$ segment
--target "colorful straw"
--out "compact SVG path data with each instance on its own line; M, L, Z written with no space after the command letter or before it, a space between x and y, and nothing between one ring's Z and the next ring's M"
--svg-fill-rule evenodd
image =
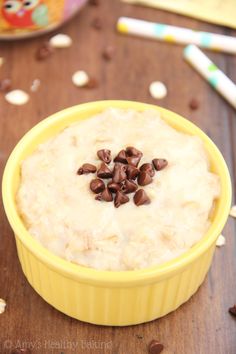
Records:
M195 44L202 47L214 50L236 54L236 37L232 37L223 35L205 32L195 31L190 29L167 25L145 21L126 17L122 17L118 19L117 27L118 31L125 34L137 35L138 36L151 38L168 42L186 44Z
M220 93L235 109L236 107L236 85L216 66L199 48L194 45L188 45L184 50L184 58L204 77L214 89Z

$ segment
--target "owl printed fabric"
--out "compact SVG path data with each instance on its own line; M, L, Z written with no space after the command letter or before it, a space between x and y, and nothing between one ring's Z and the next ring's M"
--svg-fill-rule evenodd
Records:
M0 0L0 36L12 34L16 36L22 34L32 33L34 31L41 30L39 31L51 29L63 22L79 9L87 0L12 0Z

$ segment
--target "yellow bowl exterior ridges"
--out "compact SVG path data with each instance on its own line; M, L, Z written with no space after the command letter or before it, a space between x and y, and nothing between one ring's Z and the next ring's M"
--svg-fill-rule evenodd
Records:
M10 156L4 172L2 189L4 206L8 219L15 234L18 254L23 271L29 282L39 295L43 297L47 302L60 311L79 320L102 325L124 326L147 322L165 315L176 309L193 295L202 283L210 267L215 248L216 239L220 234L227 219L231 202L231 183L229 173L225 162L219 150L203 131L187 120L177 114L157 106L138 102L113 100L87 103L69 108L55 114L39 123L24 136L17 145ZM193 247L181 256L161 265L140 270L116 272L112 271L101 271L76 265L54 255L37 242L29 233L22 222L16 207L15 197L20 181L20 163L35 150L38 145L58 133L70 124L90 117L110 107L125 109L134 109L140 111L151 109L157 110L165 121L176 129L192 135L197 135L203 140L210 159L211 171L219 175L221 183L221 195L216 204L212 218L212 224L205 236Z

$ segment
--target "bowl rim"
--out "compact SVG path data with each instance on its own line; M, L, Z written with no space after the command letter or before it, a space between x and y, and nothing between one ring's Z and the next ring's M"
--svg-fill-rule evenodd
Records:
M56 113L41 121L28 131L19 141L10 155L6 164L3 176L2 185L2 190L3 202L6 214L10 224L18 240L41 262L45 264L52 270L62 274L67 277L85 283L92 283L101 286L119 287L121 286L128 287L142 285L173 276L182 269L183 270L189 265L204 254L216 241L223 228L228 217L232 195L230 175L224 159L222 155L216 146L212 141L203 131L190 121L175 113L159 106L134 101L114 100L106 100L85 103L70 107ZM219 167L219 174L221 181L221 197L218 202L220 204L217 221L214 217L212 224L207 232L199 242L187 251L176 258L162 264L138 270L116 271L98 270L78 265L59 257L55 255L44 247L30 235L18 214L13 194L11 188L15 169L21 161L20 156L26 147L30 145L35 137L52 126L56 126L58 122L67 118L74 114L82 114L87 112L91 112L86 119L94 115L94 111L98 113L110 107L125 109L134 109L140 111L149 109L153 109L159 112L161 116L168 124L178 126L180 130L190 134L199 136L204 142L207 153L213 158L213 153Z

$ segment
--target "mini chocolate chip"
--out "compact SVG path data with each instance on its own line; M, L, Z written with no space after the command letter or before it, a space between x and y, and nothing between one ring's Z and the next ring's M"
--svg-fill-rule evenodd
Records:
M103 58L107 61L110 61L113 57L115 52L115 48L112 46L107 46L104 50L102 54Z
M145 172L146 171L141 171L139 175L137 180L139 185L142 186L144 186L150 184L152 182L152 178L149 173Z
M153 159L152 162L154 166L154 168L158 171L162 170L163 169L168 165L168 161L165 159L161 159L155 158L157 159Z
M110 178L112 177L112 173L108 166L103 162L102 162L97 172L97 176L101 178L108 179L106 178Z
M143 189L139 189L135 194L133 198L134 202L137 206L140 206L146 204L150 204L150 202L151 202L149 197L148 197L146 193Z
M152 178L155 174L155 171L152 164L150 163L145 163L140 167L140 171L142 171L147 172Z
M236 303L234 306L229 308L229 313L234 316L236 317Z
M126 179L123 184L125 186L122 188L122 192L123 190L125 194L126 192L126 194L135 192L138 188L138 186L134 181L130 180L128 180Z
M89 0L89 5L95 6L99 6L100 4L100 0Z
M36 59L39 60L43 60L48 58L53 53L54 49L50 44L49 42L45 42L41 47L39 47L36 53Z
M0 83L0 91L2 92L6 92L10 90L11 86L11 80L6 78L6 79L1 80Z
M88 163L83 164L79 169L78 168L77 174L80 175L84 174L95 173L97 169L96 170L96 166L93 165Z
M121 150L118 154L114 159L114 163L115 162L127 163L126 154L125 150Z
M116 183L120 183L126 179L127 178L126 171L126 165L125 165L121 163L115 163L114 169L113 172L113 176L112 181Z
M111 151L107 149L102 149L98 151L97 150L97 155L99 158L99 159L108 164L111 162Z
M94 18L91 24L92 27L97 30L101 30L103 26L102 27L102 22L100 18L96 17L97 18Z
M137 176L138 176L140 172L138 168L134 166L130 165L128 165L126 169L127 178L130 180L132 179L135 180Z
M107 187L104 190L95 197L96 200L109 202L113 201L113 197L112 194Z
M113 193L116 193L119 189L120 191L120 186L119 184L112 181L110 181L107 186L109 190Z
M132 165L133 166L137 167L139 163L142 156L140 155L138 156L128 156L127 159L128 164Z
M199 107L199 101L197 99L193 98L189 103L189 105L190 109L195 110L197 110Z
M89 89L93 89L98 87L98 83L97 79L96 79L92 77L90 78L89 79L89 80L84 87Z
M143 336L139 334L136 334L136 337L139 339L143 339Z
M10 354L31 354L31 350L27 348L16 348L10 352L12 353Z
M105 184L104 183L101 179L97 178L95 179L93 179L90 183L90 187L91 191L97 194L97 193L101 193L105 188Z
M163 351L164 347L163 344L162 344L156 340L153 340L149 343L148 348L149 354L159 354Z
M141 156L142 158L143 154L143 153L134 147L130 146L126 148L126 152L127 156Z
M123 204L127 203L129 201L129 197L120 191L117 191L114 201L114 204L116 208L120 207Z

